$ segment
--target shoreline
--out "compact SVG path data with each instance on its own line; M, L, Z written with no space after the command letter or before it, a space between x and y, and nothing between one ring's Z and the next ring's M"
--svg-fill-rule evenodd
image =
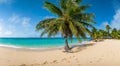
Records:
M48 47L31 47L33 48L29 47L23 47L11 45L0 44L0 48L6 48L10 49L23 50L23 51L26 50L37 51L41 51L54 50L59 50L64 48L64 46L60 46ZM82 46L86 44L87 43L92 42L90 41L84 41L80 43L79 43L74 44L76 43L73 44L68 45L71 47L78 46L76 45Z
M38 48L31 48L25 47L21 47L10 45L6 45L0 44L0 48L13 49L17 50L30 51L43 51L56 50L62 49L64 47L48 47L42 48L44 47Z
M61 65L66 66L120 66L120 62L119 64L120 58L119 60L120 56L120 40L110 39L105 39L104 41L96 42L91 41L87 42L82 46L77 45L71 50L74 52L70 53L63 52L63 49L53 50L42 51L38 50L39 51L29 50L25 50L23 49L22 51L17 49L1 48L0 46L0 66L63 66Z
M40 48L44 49L55 48L60 48L64 47L65 43L64 45L64 42L62 38L55 39L57 38L51 38L55 40L56 41L52 41L50 37L48 41L47 40L45 37L46 40L44 40L40 38L36 38L36 39L32 41L33 38L23 38L28 41L25 41L21 38L0 38L1 39L0 46L1 47L2 47L17 48L15 49L19 48L18 49L22 48L29 49L34 49L32 50L37 49L42 49ZM73 45L80 44L77 40L77 39L76 40L74 37L73 42L70 42L69 40L69 44L70 46ZM81 44L83 43L90 40L90 38L86 38L88 39L81 39L83 42Z

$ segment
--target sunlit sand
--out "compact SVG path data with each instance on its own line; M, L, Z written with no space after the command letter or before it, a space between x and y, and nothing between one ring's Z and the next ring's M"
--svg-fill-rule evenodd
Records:
M119 40L115 40L111 39L110 40L106 40L99 42L91 42L93 41L87 42L85 46L79 47L78 46L73 48L71 53L66 53L62 51L64 51L63 49L49 50L43 51L45 52L39 51L26 50L16 49L5 48L1 47L0 50L0 66L120 66L120 62L119 64L120 58L119 60L120 56L120 42Z

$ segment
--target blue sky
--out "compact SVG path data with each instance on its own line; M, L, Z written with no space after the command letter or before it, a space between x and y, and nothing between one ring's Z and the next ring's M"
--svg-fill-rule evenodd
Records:
M44 8L43 9L44 3L45 0L0 0L0 37L39 37L40 33L41 32L36 32L35 29L36 24L41 20L46 19L44 18L49 18L54 17L56 16L52 14ZM120 26L120 0L83 0L83 3L81 4L91 4L91 6L88 10L87 8L87 12L90 12L95 14L95 20L97 24L94 25L98 28L104 29L104 27L107 23L108 24L113 28L118 28L119 30ZM56 4L57 2L58 4L58 0L47 0L45 1L49 1Z

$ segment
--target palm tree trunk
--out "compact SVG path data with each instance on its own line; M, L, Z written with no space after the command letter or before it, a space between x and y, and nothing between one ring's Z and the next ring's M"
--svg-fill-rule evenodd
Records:
M64 46L65 52L69 52L70 48L68 44L68 40L69 39L65 38L65 48Z

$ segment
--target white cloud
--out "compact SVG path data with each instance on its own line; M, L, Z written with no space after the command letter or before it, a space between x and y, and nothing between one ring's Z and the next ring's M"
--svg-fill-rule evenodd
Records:
M30 26L30 23L29 23L31 19L27 17L24 17L22 20L22 25L25 26Z
M98 29L107 29L105 27L107 26L105 25L110 25L108 21L105 21L101 23L102 24L98 26L94 26Z
M55 16L45 16L44 19L49 18L55 18Z
M103 22L101 26L103 27L104 25L104 28L107 24L108 25L110 24L106 21L104 22Z
M2 30L3 26L2 28L3 19L1 18L0 18L0 35L2 34Z
M7 24L7 26L3 23L5 23L5 20L1 18L0 19L0 37L4 37L2 36L6 37L4 36L10 36L14 33L12 31L15 29L11 29L10 25ZM11 31L10 32L10 30L11 30Z
M120 0L112 0L113 7L115 11L115 15L113 15L113 18L110 22L106 21L101 24L102 25L101 28L106 24L110 25L112 27L110 28L115 28L120 29Z
M12 23L16 23L20 24L25 27L28 26L30 26L30 22L31 18L27 17L21 17L18 15L14 14L7 20Z
M2 26L0 24L0 36L2 33Z
M113 28L120 29L120 9L118 9L113 17L113 19L109 22L106 21L101 24L101 28L103 28L104 26L104 29L107 24L111 26L111 28Z
M4 22L3 21L2 17L1 19L0 17L0 23Z
M0 23L0 33L2 30L2 25Z
M94 26L98 29L107 29L105 28L107 24L108 25L109 25L107 21L103 21L105 22L102 22L102 24L98 26Z
M56 16L46 16L42 17L44 16L40 16L38 17L42 20L49 18L56 18Z
M12 35L14 33L11 31L6 31L4 34L8 36Z
M120 10L119 8L116 12L116 13L113 17L113 19L110 24L112 28L115 28L120 29Z
M38 35L35 31L35 27L34 29L35 26L31 26L30 21L31 23L31 18L23 16L17 15L18 14L13 14L13 15L7 18L0 18L0 37L32 37L39 36L39 32Z
M20 22L20 17L18 15L14 14L10 17L9 17L8 21L11 22L17 23Z

